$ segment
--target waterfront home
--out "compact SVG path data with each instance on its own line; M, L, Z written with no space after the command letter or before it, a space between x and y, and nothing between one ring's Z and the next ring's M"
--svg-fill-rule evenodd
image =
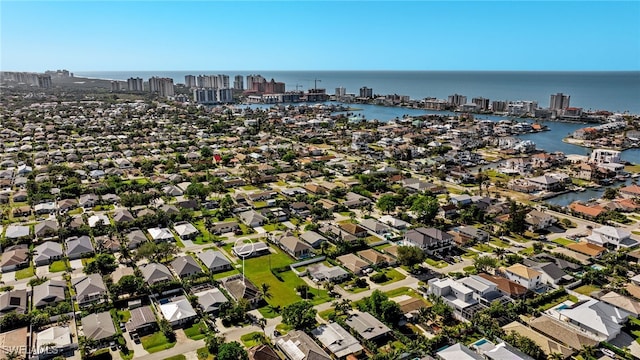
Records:
M620 195L621 196L625 198L632 199L640 199L640 185L635 184L631 184L631 185L624 187L620 188L618 191Z

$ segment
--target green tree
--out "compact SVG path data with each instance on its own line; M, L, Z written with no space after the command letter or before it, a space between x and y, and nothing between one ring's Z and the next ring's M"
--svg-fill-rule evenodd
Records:
M615 199L618 195L618 189L610 187L611 188L606 188L602 196L603 199L610 199L608 200Z
M417 264L421 264L425 258L425 254L420 248L413 246L399 246L397 250L398 254L398 262L403 265L408 266L412 266Z
M110 254L100 253L95 258L95 260L87 264L84 268L84 272L87 274L99 273L105 275L112 273L118 266L116 260L114 256Z
M493 257L489 256L479 256L474 259L473 264L476 269L478 273L486 272L491 269L495 269L498 265L497 259Z
M209 160L212 158L213 154L213 152L210 147L206 146L203 146L200 150L201 157L205 159Z
M507 228L510 232L518 234L524 233L526 226L525 220L527 212L526 208L517 204L515 201L511 201L510 204L509 220L506 222Z
M221 344L219 347L216 358L218 360L248 360L248 353L237 341L233 341L233 342Z
M419 195L414 198L410 208L417 216L418 220L423 223L431 223L437 214L439 209L439 205L438 201L435 197L426 195Z
M392 194L385 194L380 197L377 202L376 205L383 213L388 213L393 212L398 204L398 202L396 196Z
M210 193L210 189L206 186L203 184L198 182L194 182L194 183L189 184L185 192L185 193L189 198L193 199L197 199L201 201L204 201L209 194Z
M218 351L221 345L225 342L225 338L223 336L219 336L214 333L210 332L206 334L205 340L205 344L210 354L216 354Z
M282 319L283 323L290 325L296 329L301 330L307 330L313 328L316 323L316 311L311 303L307 301L300 301L284 307L282 311Z

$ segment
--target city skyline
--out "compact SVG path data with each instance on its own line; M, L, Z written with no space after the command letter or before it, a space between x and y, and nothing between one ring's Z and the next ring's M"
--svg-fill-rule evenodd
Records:
M640 70L640 2L436 2L432 1L396 2L377 1L355 2L315 1L293 2L226 2L204 1L180 3L171 1L113 2L31 2L3 1L1 5L1 71L43 71L47 69L66 68L75 71L108 70L177 70L200 69L313 70L424 70L587 71ZM28 18L17 14L30 14Z

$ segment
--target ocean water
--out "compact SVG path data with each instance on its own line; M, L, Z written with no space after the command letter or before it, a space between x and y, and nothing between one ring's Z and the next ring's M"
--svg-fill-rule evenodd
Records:
M272 79L286 83L286 90L305 89L317 87L327 89L327 93L333 94L336 87L345 87L348 93L358 94L361 87L365 86L373 89L375 94L392 94L407 95L414 99L433 97L444 99L449 95L456 93L467 96L468 103L474 97L484 97L493 100L530 100L537 101L540 107L548 107L551 94L561 92L571 96L570 105L588 110L604 110L640 114L640 71L622 72L550 72L442 71L241 71L219 70L192 70L188 71L125 71L111 72L107 71L75 72L76 76L120 80L125 80L131 77L140 77L146 80L153 76L169 77L174 79L174 83L184 83L184 75L217 74L228 74L232 84L234 75L260 74L268 80Z

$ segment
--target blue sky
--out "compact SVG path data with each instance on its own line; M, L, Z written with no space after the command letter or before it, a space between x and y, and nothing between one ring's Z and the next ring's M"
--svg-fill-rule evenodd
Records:
M184 2L165 1L115 2L85 1L51 1L41 2L0 0L0 70L28 71L65 68L75 71L108 70L444 70L640 70L640 1L616 2L574 1L566 2L520 1L474 2L452 1L441 2L429 1L392 2L380 1L281 1L206 1Z

